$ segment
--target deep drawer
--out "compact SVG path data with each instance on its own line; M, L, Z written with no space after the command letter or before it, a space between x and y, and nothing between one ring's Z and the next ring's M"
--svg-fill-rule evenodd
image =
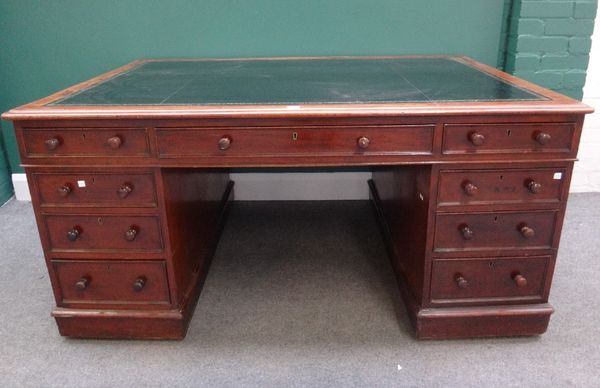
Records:
M448 124L444 125L443 146L443 153L447 154L458 153L512 153L535 152L549 152L570 153L572 149L575 125L571 123L561 123L513 124L508 123L504 124Z
M441 171L438 183L438 202L439 206L456 205L494 204L509 203L537 203L558 202L562 201L563 183L566 178L567 168L517 169L453 170Z
M440 252L455 251L486 250L537 249L548 249L553 247L553 240L556 220L558 211L552 211L516 212L455 213L437 213L436 220L434 242L434 251Z
M125 215L121 216L101 215L55 215L45 214L43 218L47 231L50 250L55 251L113 251L117 250L156 251L162 250L163 246L158 217L154 216L139 216Z
M305 155L326 156L395 154L432 154L434 125L407 125L400 126L329 128L282 128L264 129L258 128L236 129L199 129L195 128L183 129L157 129L159 157L192 156L211 156L218 157L241 156L289 156Z
M32 173L31 176L38 191L40 206L100 206L123 207L131 206L136 207L156 207L157 203L154 178L152 173L130 174L86 173Z
M170 302L165 262L161 261L154 262L98 261L52 260L52 266L59 284L60 294L59 300L66 304L75 303L142 303L162 304Z
M431 303L458 302L462 301L469 302L499 302L503 300L510 301L539 301L544 297L545 283L551 257L547 256L514 258L463 259L438 259L433 261L431 281Z
M106 156L116 157L121 156L149 156L149 148L146 129L107 129L103 128L87 129L62 129L23 129L23 135L25 154L29 157L72 156L83 157Z

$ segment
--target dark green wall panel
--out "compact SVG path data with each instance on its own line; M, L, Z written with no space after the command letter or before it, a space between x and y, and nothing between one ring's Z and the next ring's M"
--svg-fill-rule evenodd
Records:
M0 109L4 110L43 96L138 58L151 57L203 57L329 55L371 55L441 53L467 55L491 65L497 64L505 0L464 0L458 1L436 0L213 0L209 1L191 0L2 0L0 4ZM20 171L18 158L11 124L2 121L2 130L12 171Z

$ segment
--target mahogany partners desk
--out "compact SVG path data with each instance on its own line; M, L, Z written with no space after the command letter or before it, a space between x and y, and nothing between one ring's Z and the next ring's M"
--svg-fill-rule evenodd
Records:
M587 106L464 57L435 57L321 58L289 58L218 60L140 60L3 115L14 122L22 160L29 182L38 228L57 305L53 312L61 335L77 337L183 339L214 251L233 188L227 169L250 167L372 166L373 177L369 186L407 309L418 338L535 335L545 332L553 309L547 304L572 171Z

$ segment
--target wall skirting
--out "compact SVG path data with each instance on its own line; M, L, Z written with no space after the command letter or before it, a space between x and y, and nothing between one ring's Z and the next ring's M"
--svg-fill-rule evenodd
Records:
M15 198L20 201L31 201L31 198L25 173L16 173L12 175L12 181L14 189Z

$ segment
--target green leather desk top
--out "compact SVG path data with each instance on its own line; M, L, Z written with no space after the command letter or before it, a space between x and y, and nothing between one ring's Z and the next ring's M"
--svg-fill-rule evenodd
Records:
M247 60L174 60L146 62L97 84L53 102L48 106L101 105L159 105L304 104L434 102L464 101L469 102L502 101L524 101L547 100L547 98L521 88L452 58L422 58L358 59Z

